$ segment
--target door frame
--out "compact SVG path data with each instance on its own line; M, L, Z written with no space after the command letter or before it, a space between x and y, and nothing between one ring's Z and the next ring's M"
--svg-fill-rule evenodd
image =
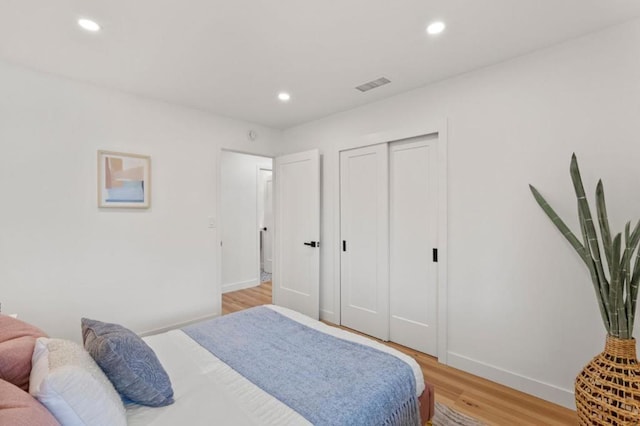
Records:
M334 239L335 243L334 248L334 303L335 308L334 317L337 324L341 323L341 267L340 238L341 226L340 209L340 155L342 151L374 145L393 142L436 134L438 138L438 280L437 289L438 293L437 304L437 356L440 363L447 364L448 344L448 228L447 222L448 216L447 194L448 185L447 178L448 120L444 119L439 121L387 131L368 134L353 138L350 142L339 146L334 153L335 169L333 186L334 200Z
M215 241L217 253L216 254L217 271L216 278L216 286L219 296L216 301L216 310L219 314L217 315L222 315L222 247L222 231L224 224L221 213L222 205L222 184L221 180L222 176L222 156L223 152L227 152L261 157L271 159L275 164L275 156L266 154L259 152L253 152L231 148L220 147L217 152L216 167L216 186L215 217L217 223L212 227L217 229ZM258 246L258 281L260 282L261 278L260 271L260 260L259 245ZM275 182L275 173L272 169L272 177ZM259 234L257 234L258 244L259 244ZM276 230L274 225L274 239ZM256 201L256 213L257 211L257 199ZM275 203L273 209L275 215ZM256 231L258 228L256 221Z

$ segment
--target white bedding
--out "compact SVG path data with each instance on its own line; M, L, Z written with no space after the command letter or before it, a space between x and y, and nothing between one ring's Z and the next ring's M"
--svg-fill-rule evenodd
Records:
M155 352L171 379L174 391L175 403L166 407L156 408L134 405L127 406L127 419L130 426L150 425L155 426L173 425L184 426L217 424L238 426L249 425L309 425L310 423L299 414L246 379L197 343L180 330L174 330L169 332L143 338ZM421 369L414 359L394 349L372 340L325 324L288 309L271 305L266 306L309 327L337 337L370 346L398 357L410 365L416 378L416 395L420 396L425 387Z

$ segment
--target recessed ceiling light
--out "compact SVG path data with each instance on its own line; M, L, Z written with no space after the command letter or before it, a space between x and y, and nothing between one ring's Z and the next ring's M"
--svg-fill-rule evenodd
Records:
M80 18L77 22L80 27L88 31L92 32L96 32L100 30L100 25L96 22L92 20L84 18Z
M285 102L289 101L291 97L290 94L289 94L285 92L282 92L278 94L278 99L281 101Z
M445 30L446 26L444 22L438 21L430 24L427 28L427 33L431 35L434 35L439 34Z

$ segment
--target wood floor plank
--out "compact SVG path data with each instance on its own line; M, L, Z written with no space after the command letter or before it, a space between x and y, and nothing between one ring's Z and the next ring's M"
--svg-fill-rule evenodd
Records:
M524 393L439 363L436 358L391 342L381 342L411 356L417 361L421 368L426 381L435 386L436 401L443 403L461 412L476 418L490 425L518 426L541 425L556 426L577 425L576 412ZM259 286L222 295L222 313L226 314L261 305L272 303L272 282L265 282ZM327 324L341 328L347 328L328 323Z

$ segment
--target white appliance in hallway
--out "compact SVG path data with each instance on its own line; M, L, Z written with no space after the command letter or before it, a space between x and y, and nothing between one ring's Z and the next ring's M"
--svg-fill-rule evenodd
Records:
M258 194L261 209L260 214L261 256L261 269L267 275L272 273L273 251L273 179L271 170L260 169L258 185L259 185Z

